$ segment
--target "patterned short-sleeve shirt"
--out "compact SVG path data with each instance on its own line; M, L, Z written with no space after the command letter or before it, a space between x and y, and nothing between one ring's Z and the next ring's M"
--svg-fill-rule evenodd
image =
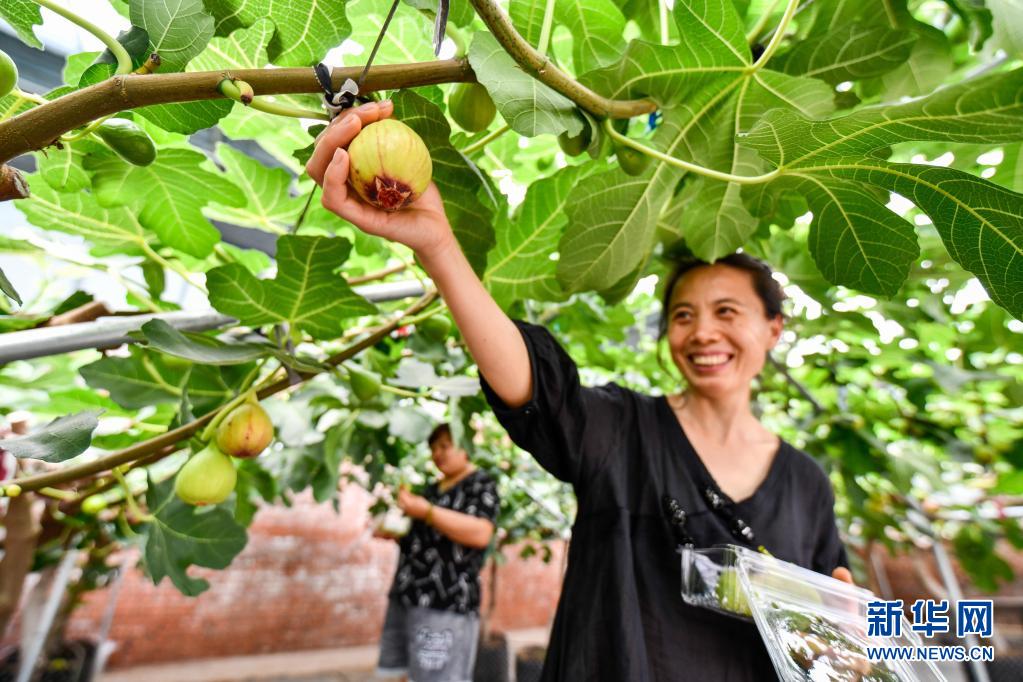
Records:
M460 613L478 613L480 600L479 574L484 560L485 550L465 546L455 542L422 521L414 520L410 532L401 540L399 561L391 593L407 606L417 606ZM499 506L499 499L495 482L488 474L478 469L449 489L442 492L437 483L431 484L422 495L437 507L441 507L496 522Z

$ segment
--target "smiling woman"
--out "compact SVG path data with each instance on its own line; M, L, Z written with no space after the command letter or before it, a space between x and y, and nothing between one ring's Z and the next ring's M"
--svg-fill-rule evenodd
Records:
M595 388L581 386L577 367L546 328L509 319L482 285L452 233L438 188L433 183L410 211L387 213L372 207L347 190L348 156L343 150L362 127L393 113L390 103L362 106L322 136L306 169L324 187L323 204L366 232L410 246L441 292L479 368L484 394L511 438L556 477L571 484L579 501L566 574L543 673L543 680L676 680L681 670L699 670L700 679L746 681L773 677L770 660L754 625L686 605L679 596L681 570L675 546L683 540L662 502L668 497L684 511L686 540L702 547L729 542L767 550L776 557L848 580L847 559L834 522L834 497L827 477L816 462L760 425L750 408L751 384L782 331L781 296L768 268L745 255L732 255L712 265L698 260L681 264L667 286L663 333L688 386L677 395L649 397L613 383ZM445 457L435 460L443 472Z

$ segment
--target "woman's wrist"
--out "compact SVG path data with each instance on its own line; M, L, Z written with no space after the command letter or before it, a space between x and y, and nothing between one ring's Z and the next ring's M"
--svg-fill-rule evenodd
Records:
M434 507L433 503L428 503L428 507L426 512L424 515L423 520L427 525L431 525L432 514Z
M422 266L428 274L432 274L437 268L443 267L443 264L451 262L452 255L461 255L460 247L452 231L448 228L446 234L434 245L426 249L422 249L416 252L416 256Z

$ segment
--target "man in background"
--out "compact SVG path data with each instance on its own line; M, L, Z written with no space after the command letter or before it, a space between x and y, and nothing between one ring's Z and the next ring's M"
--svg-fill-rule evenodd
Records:
M428 437L432 460L440 473L440 478L428 486L421 497L402 487L397 494L397 504L412 521L411 530L401 539L377 530L375 536L398 539L400 552L396 574L391 587L381 640L377 676L382 677L404 677L411 682L469 682L472 678L479 634L480 572L488 546L494 533L499 501L495 481L472 464L466 451L455 444L448 424L439 424Z

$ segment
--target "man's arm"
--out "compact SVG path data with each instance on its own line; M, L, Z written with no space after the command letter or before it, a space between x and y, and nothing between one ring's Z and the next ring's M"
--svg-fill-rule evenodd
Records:
M434 505L424 498L402 488L398 490L397 500L398 506L410 517L423 521L453 541L468 547L482 549L487 547L493 535L495 528L493 523L486 519Z

